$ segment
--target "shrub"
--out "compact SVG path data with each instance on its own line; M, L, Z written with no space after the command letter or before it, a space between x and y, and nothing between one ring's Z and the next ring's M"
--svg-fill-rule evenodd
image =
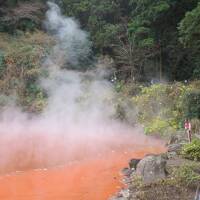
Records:
M44 8L45 10L44 4L37 1L33 2L33 1L28 2L28 1L21 3L17 1L16 0L12 8L12 4L8 3L7 8L3 8L1 9L5 9L1 18L0 16L0 31L2 32L6 32L14 34L19 30L26 31L31 31L36 30L36 29L41 27L42 23ZM13 2L15 1L7 1L9 2Z
M191 143L185 144L182 149L182 155L186 158L194 160L200 160L200 139L194 139Z
M145 132L148 134L156 134L160 133L162 135L166 135L168 131L171 135L171 133L176 131L177 129L182 128L181 125L184 120L184 116L183 101L185 94L189 89L190 91L190 86L186 86L180 83L174 84L155 84L149 87L143 87L140 92L137 96L133 97L133 103L137 105L138 111L138 115L137 115L139 123L142 123L145 127Z
M200 181L200 174L198 173L199 165L200 164L195 164L191 163L193 164L185 164L175 169L174 168L173 175L173 176L176 181L177 182L184 186L186 185L189 186L196 186Z
M154 119L146 126L145 131L146 134L157 133L163 134L166 129L167 127L168 129L169 125L167 121L165 120L163 120L159 118L156 118Z
M43 90L39 87L37 82L38 78L44 74L41 67L43 61L47 56L54 41L51 37L41 31L37 31L32 34L28 33L20 35L22 36L12 37L7 34L0 34L0 71L0 92L5 95L12 96L13 94L17 94L16 103L21 105L28 110L34 111L40 111L45 104L44 102L46 97Z

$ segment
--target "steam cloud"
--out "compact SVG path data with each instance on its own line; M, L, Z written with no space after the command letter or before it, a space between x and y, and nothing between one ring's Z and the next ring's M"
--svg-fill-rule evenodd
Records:
M40 82L42 86L46 91L49 97L47 106L41 115L30 119L28 114L21 112L19 108L10 107L3 113L1 113L0 128L0 172L8 171L21 170L31 168L46 167L63 164L70 161L81 159L104 152L110 151L117 146L123 146L125 140L127 145L131 145L136 144L140 145L144 143L145 137L141 135L133 133L133 129L122 123L114 119L115 109L114 105L115 93L110 82L103 79L103 73L96 69L85 72L75 71L67 69L67 64L79 65L81 58L87 58L91 52L90 48L91 44L88 39L88 34L82 30L74 19L62 16L59 8L55 3L48 2L49 10L47 11L45 23L48 31L56 37L57 43L53 49L51 54L44 63L44 67L49 73L48 78L41 78Z
M80 64L79 61L86 60L90 54L91 52L91 43L88 39L88 34L82 30L80 28L79 24L72 18L67 18L61 15L61 12L59 7L55 4L51 2L48 2L49 9L46 14L46 19L45 23L47 30L55 36L58 42L56 46L54 48L53 55L52 55L55 65L63 63L61 64L67 63L76 66Z

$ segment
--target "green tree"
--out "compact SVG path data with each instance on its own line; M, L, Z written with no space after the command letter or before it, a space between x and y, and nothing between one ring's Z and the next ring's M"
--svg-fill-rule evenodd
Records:
M159 66L157 70L160 71L160 76L164 75L167 79L178 80L182 80L190 78L192 74L193 69L191 69L191 56L189 50L183 48L179 41L178 31L177 27L179 23L184 17L186 12L191 10L196 7L198 1L194 0L190 1L182 0L161 0L157 1L153 0L146 0L140 1L132 0L131 5L135 8L132 12L132 20L129 24L129 31L131 36L134 40L136 44L140 47L144 49L150 46L154 46L154 57L150 58L157 62Z
M179 25L180 40L185 46L195 48L195 50L199 50L200 48L200 4L199 2L198 6L191 11L187 12L185 16L181 21Z
M179 27L180 41L184 46L190 52L192 64L193 74L194 78L200 78L200 60L199 56L200 50L200 3L199 3L196 8L195 8L191 11L187 12L185 16L180 23L178 29Z

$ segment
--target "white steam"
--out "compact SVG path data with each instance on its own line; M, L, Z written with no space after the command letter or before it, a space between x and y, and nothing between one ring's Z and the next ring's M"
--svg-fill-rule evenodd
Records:
M62 16L59 8L56 4L48 2L49 8L47 12L46 24L47 28L57 38L57 43L53 49L52 53L46 61L44 65L49 74L48 78L41 79L41 84L48 94L48 101L47 106L43 113L39 116L29 119L27 114L21 112L15 108L10 108L1 114L0 127L0 172L17 170L29 168L44 167L61 164L78 159L83 159L101 152L108 152L117 147L122 146L129 145L133 148L136 144L140 145L144 144L145 137L141 135L133 133L133 129L113 118L115 111L114 103L115 97L115 93L110 83L102 78L102 74L98 70L94 70L87 72L79 72L66 69L66 63L78 64L81 57L87 57L90 53L90 44L87 33L81 30L79 26L73 19Z
M49 122L50 119L56 122L65 126L67 125L66 129L73 127L81 127L80 130L93 126L98 127L96 123L107 122L110 117L114 115L114 107L110 104L108 99L114 98L114 92L110 83L101 77L97 75L95 70L88 72L81 72L63 69L67 63L60 61L64 60L68 63L76 63L78 66L78 61L80 57L88 57L90 50L90 43L88 40L88 34L80 29L79 25L71 18L67 18L61 15L59 7L55 4L51 2L48 2L49 9L46 15L47 17L45 23L49 31L54 33L57 39L57 43L53 49L53 52L46 61L45 66L48 69L49 77L41 80L41 84L47 91L49 98L48 105L43 114L41 120ZM59 59L55 58L59 57Z
M57 39L58 43L55 47L52 56L54 60L50 60L57 63L56 64L61 61L66 62L73 65L78 65L80 60L82 60L87 59L87 58L91 51L90 47L91 43L88 39L88 34L80 29L80 27L78 23L72 18L67 18L61 15L61 13L60 9L55 3L49 2L48 1L49 10L47 11L45 24L49 32L50 31Z

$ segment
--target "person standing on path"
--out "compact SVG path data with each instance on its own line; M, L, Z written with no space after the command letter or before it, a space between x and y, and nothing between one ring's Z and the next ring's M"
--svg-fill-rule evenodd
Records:
M184 125L185 131L186 131L189 143L190 143L192 139L191 130L191 124L189 120L187 119L186 118Z

